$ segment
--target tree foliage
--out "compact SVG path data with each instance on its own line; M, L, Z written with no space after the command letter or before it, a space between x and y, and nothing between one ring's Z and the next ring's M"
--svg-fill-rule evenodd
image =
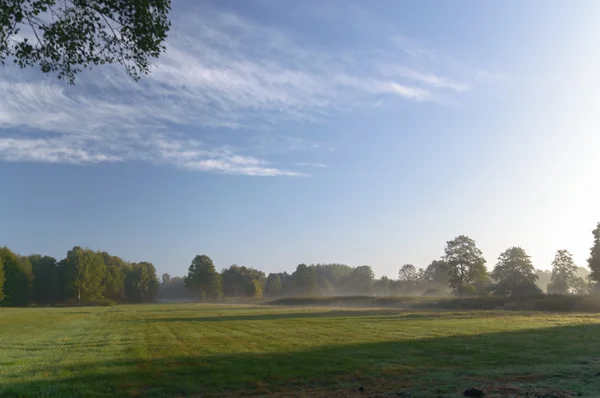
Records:
M212 260L207 255L197 255L193 260L188 270L188 274L185 279L185 283L187 287L196 291L199 293L200 298L205 299L220 299L223 295L221 275L216 272Z
M221 275L223 289L223 293L225 296L238 297L243 296L256 297L255 285L254 287L256 281L261 287L260 291L262 295L262 287L266 280L264 272L243 266L231 265L230 267L222 270Z
M588 259L588 266L591 272L590 279L596 282L600 282L600 221L592 232L594 239L593 245L590 250L590 256Z
M273 297L279 296L281 294L282 290L281 275L274 273L270 273L267 278L266 282L265 291L266 295Z
M373 285L374 277L374 273L369 265L362 265L364 266L359 266L353 269L351 276L351 283L353 291L359 294L363 294L368 295L372 294Z
M294 292L299 295L315 295L319 293L319 286L317 278L316 270L314 266L308 266L305 264L299 264L296 269L296 270L292 275L292 279L294 288Z
M155 299L158 291L159 283L156 274L156 270L153 264L148 262L132 263L125 272L124 287L126 296L130 301L137 302L153 302Z
M3 293L2 306L21 306L25 305L29 302L30 298L33 276L30 262L18 256L6 247L0 248L0 257L3 264L4 274Z
M447 242L444 260L448 266L449 274L449 285L455 291L459 298L462 298L463 294L467 292L476 292L482 290L488 278L485 266L486 262L481 251L472 239L464 235L460 235L453 240Z
M0 303L2 303L4 299L4 282L5 278L4 273L4 264L2 256L0 256Z
M398 276L398 289L402 292L406 294L411 294L415 292L417 288L419 281L419 275L417 267L412 264L405 264L399 269Z
M67 253L66 259L62 261L61 267L64 267L67 277L66 283L67 287L70 291L70 296L77 300L77 302L96 300L102 298L104 288L102 284L106 270L106 265L105 265L101 254L93 251L76 246Z
M562 250L558 250L552 263L552 271L551 282L548 287L548 293L563 294L568 294L573 286L577 283L576 278L577 267L574 262L571 253L564 249Z
M65 79L70 83L74 82L76 74L83 69L98 65L117 63L123 66L128 74L137 80L141 75L149 72L151 59L159 56L165 49L164 42L170 27L169 15L171 0L3 0L0 9L0 61L4 62L9 57L22 68L36 66L44 73L55 72L59 78Z
M33 294L32 298L34 302L41 304L49 304L54 303L61 299L61 290L59 270L56 259L49 256L44 256L37 254L29 255L29 260L32 266L33 280Z
M540 289L536 286L536 281L538 277L531 261L524 249L520 247L511 247L500 254L498 258L498 262L491 274L492 278L496 281L496 285L494 289L496 294L508 296L520 296L537 295L542 293Z

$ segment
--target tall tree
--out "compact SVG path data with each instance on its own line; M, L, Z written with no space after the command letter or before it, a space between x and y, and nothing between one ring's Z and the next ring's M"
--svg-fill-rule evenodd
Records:
M325 294L344 294L352 292L351 280L351 276L354 270L353 268L344 264L331 263L333 264L318 264L314 265L315 270L320 291Z
M5 279L4 272L4 265L2 256L0 256L0 303L2 303L4 299L4 283Z
M66 283L67 287L70 291L70 298L76 299L79 303L98 299L103 297L104 287L102 283L106 272L106 267L101 254L93 251L76 246L68 252L63 264L61 264L65 271Z
M538 277L531 261L525 250L520 247L511 247L500 254L498 261L491 275L493 279L497 282L495 289L496 293L509 296L521 295L532 295L541 294L541 290L536 285L536 281Z
M473 291L477 289L475 285L484 283L487 278L487 271L485 267L486 262L481 251L476 245L474 240L464 235L460 235L454 239L447 242L444 260L447 263L449 272L449 285L457 294L460 299L466 291Z
M261 298L263 295L263 287L260 281L256 279L250 281L246 287L246 295L247 297L256 298Z
M305 264L299 264L296 269L296 271L292 275L293 285L296 293L302 295L314 295L319 293L319 287L315 267L310 265L310 267Z
M106 298L117 301L122 301L125 297L124 286L126 263L120 258L116 256L112 256L105 252L101 253L106 269L105 275L102 283L104 287L103 294Z
M571 254L566 250L558 250L552 263L552 271L551 282L548 287L548 293L561 294L568 294L575 283L577 268Z
M166 285L170 283L171 281L171 275L167 273L163 273L162 278L162 283Z
M154 265L148 262L132 263L127 269L124 282L125 292L128 301L135 302L154 302L158 292L159 284Z
M352 288L355 293L362 294L366 294L371 295L372 293L374 277L374 273L369 265L365 265L354 268L351 275L351 280Z
M188 270L188 274L185 280L186 287L187 287L198 292L201 298L206 299L220 299L223 295L221 275L216 272L212 260L207 255L197 255L193 260Z
M55 258L48 256L42 256L38 254L29 255L29 260L32 266L33 278L33 301L40 304L51 304L56 303L62 300L60 288L59 269Z
M592 232L593 233L594 241L593 245L590 250L590 256L588 259L588 266L590 269L591 273L589 277L592 280L596 282L600 282L600 221Z
M33 275L30 262L23 259L11 251L6 246L0 249L0 257L2 257L2 262L4 266L4 282L3 286L4 296L2 303L3 306L22 306L29 303L32 283L33 279Z
M270 273L267 278L265 290L265 293L269 296L278 296L281 294L282 288L281 278L279 274L271 273Z
M0 7L0 62L12 56L15 63L22 67L38 66L44 73L57 72L58 76L73 84L76 74L84 68L111 63L117 63L122 65L130 76L137 80L141 74L149 72L151 59L158 57L165 48L164 43L170 27L168 16L170 9L170 0L130 0L126 1L108 0L5 0Z
M398 287L402 293L408 294L413 293L417 286L418 280L419 280L417 267L411 264L405 264L399 269L398 276Z
M256 280L261 286L261 292L266 279L264 272L243 266L239 266L234 264L228 268L222 269L221 276L223 288L223 294L226 296L238 297L236 296L249 296L254 297L255 295L253 285Z
M374 293L378 296L389 296L390 294L391 281L388 277L384 275L379 279L374 282Z

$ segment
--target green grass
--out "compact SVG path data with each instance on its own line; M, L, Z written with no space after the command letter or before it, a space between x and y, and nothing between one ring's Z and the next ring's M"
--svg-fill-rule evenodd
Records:
M186 304L112 306L111 307L0 309L0 396L112 397L117 396L237 396L258 395L289 396L365 396L444 397L457 396L463 390L471 386L486 391L488 397L501 396L541 397L598 396L600 387L600 319L598 315L509 312L409 312L392 309L352 309L263 307Z

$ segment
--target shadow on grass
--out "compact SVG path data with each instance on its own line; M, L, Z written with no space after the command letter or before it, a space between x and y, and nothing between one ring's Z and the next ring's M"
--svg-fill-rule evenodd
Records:
M600 325L593 324L529 330L524 331L349 345L324 346L296 352L250 353L198 356L166 356L154 358L123 359L81 363L51 364L28 370L26 375L2 371L3 382L0 388L0 397L76 397L83 396L106 397L135 396L161 397L184 396L241 396L254 395L299 396L301 391L321 392L321 396L347 396L362 385L371 396L385 396L380 394L415 397L454 396L465 387L478 387L488 392L487 396L567 397L571 394L594 396L600 388L600 377L595 377L600 368ZM553 390L553 395L535 395L533 391L540 391ZM507 394L505 388L511 387L512 394Z

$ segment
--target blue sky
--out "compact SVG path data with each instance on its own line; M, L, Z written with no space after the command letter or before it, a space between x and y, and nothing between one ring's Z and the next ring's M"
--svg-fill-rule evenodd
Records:
M600 33L595 19L600 7L596 1L410 2L324 2L238 1L190 2L173 1L172 28L165 53L154 65L151 73L136 84L118 67L105 67L82 73L73 87L33 70L20 70L7 65L0 68L0 242L23 254L39 252L61 258L74 244L104 250L132 261L152 261L160 271L183 276L195 254L209 254L220 269L234 263L270 271L292 271L298 263L340 262L352 265L370 264L378 275L396 276L399 266L408 262L423 267L442 255L445 242L462 233L476 240L492 269L500 252L513 245L525 247L536 267L548 269L556 249L570 249L579 265L585 265L594 226L600 219L599 173L600 125Z

